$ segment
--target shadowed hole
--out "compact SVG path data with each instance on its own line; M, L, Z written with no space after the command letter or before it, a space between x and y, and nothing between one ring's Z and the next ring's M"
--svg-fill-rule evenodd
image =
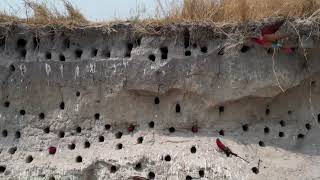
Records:
M269 127L265 127L264 129L264 133L267 134L271 131L270 130Z
M149 172L148 175L149 180L150 179L154 179L155 177L155 173L153 172Z
M15 67L12 63L9 67L10 71L13 72L15 71Z
M68 149L73 150L75 149L76 145L73 143L72 143L68 145Z
M156 58L154 54L150 54L152 55L148 55L150 56L148 57L150 61L153 61L154 62Z
M117 139L121 139L121 138L123 134L122 132L117 132L115 135L115 136Z
M111 125L109 124L107 124L103 127L105 127L105 130L110 130L111 129Z
M6 46L5 45L6 41L6 37L2 35L0 35L0 47Z
M81 156L77 156L76 159L76 161L77 163L81 163L83 160Z
M55 180L54 176L50 176L49 179L50 180Z
M186 180L192 180L192 177L188 175L187 177L186 175Z
M308 123L306 124L305 125L306 129L309 130L311 129L311 125Z
M132 43L128 43L127 45L126 54L125 52L125 57L131 57L131 52L133 48L133 44Z
M20 112L19 112L21 116L24 116L26 112L24 111L26 110L20 110Z
M5 101L3 105L4 105L4 107L8 108L10 106L10 102L9 101Z
M242 47L240 50L243 54L244 53L250 50L250 47L245 45L243 46Z
M98 49L93 49L91 53L92 58L93 57L96 57L98 53Z
M219 131L219 135L224 136L225 134L223 129Z
M269 115L270 113L270 109L268 107L265 112L266 115Z
M200 49L202 53L207 53L208 50L207 47L201 47L201 49Z
M78 90L76 93L77 98L78 97L80 96L80 92Z
M139 137L137 140L138 145L139 144L142 144L143 141L143 137Z
M52 58L52 54L49 52L48 51L45 55L46 60L47 59L51 59Z
M99 142L104 142L104 136L99 136Z
M82 129L79 125L77 128L76 126L76 131L77 133L81 133Z
M63 41L63 48L66 49L70 48L70 40L71 39L67 38Z
M123 148L123 144L119 143L118 145L117 143L117 149L120 150Z
M224 106L220 106L219 109L219 113L223 113L224 111Z
M181 109L180 104L176 104L176 105L175 109L176 113L180 113L181 111Z
M75 50L75 57L79 59L80 59L83 53L84 52L80 49L76 49L78 50Z
M154 104L159 104L160 102L159 96L158 98L157 96L154 100Z
M169 130L170 133L174 133L175 132L175 128L174 127L170 127Z
M50 133L50 127L47 127L43 129L43 132L47 134Z
M100 116L99 112L98 114L97 112L94 116L95 120L99 120Z
M84 144L84 148L90 148L90 144L91 145L89 141L85 141Z
M168 57L168 48L166 47L162 47L160 48L161 54L161 58L163 59L167 59Z
M142 168L142 167L141 163L137 163L135 166L135 170L141 170Z
M225 47L223 47L219 49L218 54L220 56L224 55L225 51L224 53Z
M284 137L284 132L279 132L279 137Z
M164 160L168 162L171 161L171 156L170 155L166 155L164 159L166 159Z
M117 167L113 165L113 166L110 167L110 171L111 173L115 173L117 171Z
M0 173L4 173L6 169L6 166L2 166L1 164L0 169Z
M265 143L263 141L259 141L259 146L261 147L265 147Z
M17 43L17 47L20 48L24 48L26 46L27 42L25 39L18 39Z
M291 115L292 113L292 111L290 109L288 112L288 115Z
M303 134L298 134L297 138L298 136L298 139L302 139L306 136Z
M14 155L17 150L17 147L11 147L8 151L9 153L13 155L13 153Z
M242 127L243 131L247 132L248 130L248 124L244 124Z
M16 131L15 136L16 139L19 139L21 136L21 132L20 131Z
M188 51L185 51L185 56L191 56L191 54L192 54L190 50L186 50Z
M190 150L192 154L196 153L197 150L195 146L192 146Z
M63 102L61 102L59 106L61 110L64 110L65 106L65 103Z
M111 56L111 54L110 50L106 49L102 51L102 56L108 58L112 57Z
M66 60L64 55L62 54L59 55L59 60L61 61L65 61Z
M285 121L282 120L278 123L283 127L286 125Z
M33 158L30 154L28 157L27 155L26 162L27 163L31 163L33 160Z
M60 138L64 138L65 136L65 132L64 131L60 131L58 134L59 139Z
M199 170L199 175L200 177L204 177L205 173L204 170Z
M152 122L149 122L148 126L149 124L149 128L154 128L154 121L150 121Z
M183 30L185 31L183 33L184 39L184 48L188 48L190 45L190 33L188 29L187 28Z
M256 167L254 167L251 169L253 173L258 174L259 173L259 169Z
M45 114L44 113L40 113L39 115L39 119L44 119L45 118Z
M2 136L5 137L9 136L8 135L8 131L7 130L3 130L2 132Z

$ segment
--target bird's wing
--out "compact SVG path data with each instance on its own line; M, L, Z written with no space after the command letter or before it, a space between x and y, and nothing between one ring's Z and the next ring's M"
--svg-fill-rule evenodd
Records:
M220 150L225 151L227 150L227 147L221 142L219 138L217 138L216 141L216 143Z
M284 21L280 21L271 25L270 25L263 27L261 31L262 35L271 34L272 34L278 31L285 21L283 20Z

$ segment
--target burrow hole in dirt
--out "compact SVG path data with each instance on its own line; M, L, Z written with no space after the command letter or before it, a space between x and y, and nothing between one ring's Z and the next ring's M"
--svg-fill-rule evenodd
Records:
M153 62L156 60L156 56L153 54L152 54L148 56L149 60Z
M219 112L220 114L224 112L225 110L224 106L219 106Z
M74 53L75 53L75 57L78 59L80 59L82 57L83 51L80 49L76 49Z
M306 129L309 130L311 129L311 124L307 123L308 124L305 124Z
M208 49L207 47L201 47L200 50L202 53L207 53Z
M284 127L286 124L284 120L282 120L278 123L282 126L280 127Z
M155 173L153 172L149 172L148 175L149 180L150 179L154 179L155 177Z
M79 97L80 96L80 92L78 90L76 93L76 97Z
M99 120L100 118L100 114L98 113L97 112L94 116L95 120Z
M193 178L192 177L188 175L187 177L186 175L186 180L192 180Z
M76 146L74 143L72 143L68 145L68 149L70 150L74 150Z
M119 131L119 132L116 133L115 136L117 139L121 139L121 138L123 134L123 133Z
M245 53L250 50L250 47L246 45L243 45L241 49L239 50L243 53Z
M19 113L22 117L23 116L26 114L26 111L22 109L22 110L19 111Z
M60 138L64 138L65 136L65 132L63 131L59 131L58 136Z
M244 132L247 132L249 128L248 124L244 124L243 126L242 124L242 128Z
M164 160L168 162L171 161L171 156L170 155L166 155L164 159Z
M50 127L45 127L43 130L44 133L49 134L50 132Z
M39 48L40 40L40 38L38 37L33 37L33 49L35 50Z
M127 43L125 57L130 58L131 56L131 52L133 48L133 44L131 43Z
M10 106L10 102L9 101L5 101L3 105L4 105L4 107L8 108Z
M20 131L16 131L15 134L15 138L18 139L21 137L21 132Z
M318 119L318 123L320 123L320 114L318 114L317 119Z
M256 167L254 167L251 169L253 173L258 174L259 173L259 169Z
M62 54L59 55L59 60L63 62L66 60L65 56Z
M12 147L8 150L9 154L13 154L11 155L15 154L16 150L17 152L17 147Z
M200 177L204 177L205 173L204 170L199 170L199 175Z
M27 52L26 49L21 49L20 52L20 54L19 54L21 58L25 59L26 57Z
M134 169L138 171L142 169L142 166L140 162L136 164Z
M121 150L123 148L123 144L121 143L120 143L116 145L116 149Z
M54 176L50 176L48 180L55 180L55 177Z
M24 48L26 46L27 42L25 39L18 39L17 42L17 48Z
M52 58L52 54L50 52L46 52L45 57L47 59L51 59Z
M100 135L102 136L99 136L98 140L100 141L98 142L104 142L105 139L104 136Z
M174 133L175 132L175 128L174 127L170 127L169 130L170 133Z
M265 111L265 114L268 116L270 113L270 109L268 107Z
M219 132L219 135L224 136L225 134L223 129L222 128Z
M6 37L2 35L0 35L0 47L4 47L6 42Z
M142 144L143 142L143 137L139 137L137 140L138 145L139 144Z
M102 56L106 58L110 58L111 57L111 53L109 49L104 49L106 50L103 50L101 54L102 54Z
M110 167L110 172L113 173L115 173L117 171L117 167L113 165Z
M61 102L59 106L61 110L64 110L65 108L65 103L63 102Z
M12 63L9 67L10 71L13 72L15 71L15 67Z
M70 40L71 39L68 38L64 39L63 44L63 49L66 49L70 48Z
M192 154L196 153L197 150L195 146L192 146L190 150L190 151Z
M267 134L271 131L270 130L269 127L265 127L264 129L264 133Z
M285 133L284 135L284 132L279 132L278 136L279 134L279 137L284 137Z
M263 141L259 141L258 143L260 147L265 147L265 143Z
M106 129L104 130L110 130L111 129L111 125L109 124L105 124L104 128Z
M155 97L154 101L154 105L155 103L156 105L160 103L160 101L159 97Z
M8 136L8 132L5 128L2 132L2 136L5 137L7 137Z
M188 51L185 51L185 56L191 56L191 54L192 54L190 50L186 50Z
M84 144L84 148L90 148L91 145L89 141L85 141Z
M77 133L81 133L82 129L79 125L77 128L76 126L76 131Z
M188 29L186 28L185 28L183 33L184 39L184 48L188 48L190 45L190 33Z
M311 86L314 87L316 86L316 81L311 81Z
M39 113L38 117L39 115L39 119L44 119L45 118L45 114L43 113Z
M99 50L95 48L93 49L92 49L91 53L91 57L97 57L98 51Z
M33 160L33 158L30 154L28 157L27 155L26 162L27 163L31 163Z
M138 37L135 41L135 43L138 47L139 46L141 45L142 37Z
M166 47L162 47L160 48L161 54L161 58L163 59L167 59L168 57L168 48Z
M287 115L289 115L293 114L292 113L291 109L290 111L289 109L287 113L289 114Z
M0 168L0 173L4 173L6 169L6 166L1 165Z
M305 136L306 135L299 133L301 134L298 134L297 138L299 139L303 139Z
M180 113L181 112L181 108L180 104L176 104L176 105L175 109L176 113Z
M83 161L82 156L78 156L77 155L76 160L77 163L81 163Z
M149 124L149 128L154 128L154 121L150 121L152 122L149 122L148 126Z

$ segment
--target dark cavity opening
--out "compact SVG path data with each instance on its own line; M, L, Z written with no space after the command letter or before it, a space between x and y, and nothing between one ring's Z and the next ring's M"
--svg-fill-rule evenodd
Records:
M190 150L192 154L196 153L197 150L195 146L192 146Z
M264 147L265 147L265 143L263 141L259 141L259 146Z
M187 177L186 175L186 180L192 180L192 177L188 175Z
M320 114L318 114L317 119L318 119L318 123L320 123Z
M224 130L220 130L219 133L219 135L224 136L225 135Z
M141 163L137 163L135 166L135 170L141 170L142 166Z
M15 71L15 67L12 63L9 67L10 71L13 72Z
M154 179L155 177L155 173L153 172L149 172L148 175L149 180L150 179Z
M20 110L20 112L19 112L21 116L24 116L26 112L24 111L26 110Z
M45 118L45 114L44 113L40 113L39 115L39 119L44 119Z
M0 38L0 47L6 46L5 45L6 41L5 43L6 37L1 35Z
M311 84L312 87L315 87L316 85L316 81L312 81Z
M287 124L284 123L286 122L282 120L278 123L283 127Z
M202 53L207 53L208 50L207 47L201 47L201 49L200 49Z
M84 52L80 49L76 49L78 50L75 50L75 57L79 59L80 59L83 53Z
M111 173L115 173L117 171L117 167L113 165L113 166L110 167L110 171Z
M243 131L247 132L248 130L248 124L244 124L242 127Z
M68 145L68 149L73 150L75 149L76 145L73 143Z
M149 122L149 128L154 128L154 121L150 121L152 122Z
M279 137L284 137L284 132L279 132Z
M139 46L141 45L141 42L142 38L140 37L136 39L135 43Z
M109 124L107 124L104 126L105 130L110 130L111 129L111 125Z
M65 106L65 103L63 102L61 102L59 106L61 110L64 110Z
M84 144L84 148L90 148L90 144L91 145L89 141L85 141Z
M55 180L54 176L50 176L49 179L50 180Z
M14 155L17 150L17 147L11 147L8 151L9 153L13 155L13 153Z
M185 51L185 56L191 56L191 54L192 54L190 50L186 50L188 51Z
M270 130L269 127L265 127L264 129L264 133L267 134L271 131Z
M150 61L153 61L154 62L156 58L154 54L150 54L152 55L148 55L150 56L148 57Z
M197 126L193 126L191 129L191 130L193 133L197 133L199 129Z
M78 97L80 96L80 92L78 90L76 93L77 98Z
M160 102L159 96L158 98L157 96L154 100L154 104L159 104Z
M298 134L297 138L298 136L298 139L302 139L306 136L303 134Z
M270 113L270 109L268 107L265 112L266 115L269 115Z
M204 170L199 170L199 175L200 177L204 177L205 173Z
M188 29L184 29L183 35L184 37L184 48L188 48L190 45L190 33Z
M30 154L28 157L27 155L26 162L27 163L31 163L33 160L33 158Z
M2 132L2 136L5 137L9 136L8 135L8 131L7 130L3 130Z
M123 144L119 143L118 145L117 143L117 149L120 150L123 148Z
M44 134L45 132L46 134L50 133L50 127L45 127L47 128L44 128L43 132L44 130Z
M219 113L223 113L224 111L224 106L220 106L219 109Z
M65 136L65 132L64 131L60 131L58 135L59 138L64 138Z
M165 157L165 161L169 162L170 160L171 162L171 156L170 155L166 155Z
M133 44L132 43L128 43L127 45L126 54L125 52L125 57L131 57L131 52L133 48Z
M10 106L10 102L9 101L5 101L3 105L4 105L4 107L8 108Z
M99 136L99 142L104 142L104 136Z
M27 53L26 49L22 49L21 51L20 49L20 56L21 58L25 58Z
M1 164L0 169L0 173L4 173L6 169L6 166L2 166Z
M98 53L98 49L93 49L91 53L92 58L93 57L96 57Z
M121 139L121 138L123 134L122 132L117 132L115 135L115 136L117 139Z
M181 109L180 104L176 104L176 105L175 109L176 113L180 113L181 111Z
M21 136L21 132L20 131L16 131L15 136L16 139L19 139Z
M288 115L291 115L292 113L292 111L290 109L288 112Z
M246 45L242 46L243 47L239 50L243 53L244 53L250 50L250 47Z
M62 54L59 55L59 60L62 61L62 62L66 60L65 56Z
M162 47L161 49L160 47L161 55L162 60L163 59L167 59L168 57L168 48L166 47Z
M25 39L18 39L17 43L17 47L20 48L24 48L26 46L27 42Z
M52 58L52 54L49 52L48 51L45 55L46 59L51 59Z
M169 130L170 133L174 133L175 132L175 128L174 127L170 127Z
M99 112L98 114L97 112L94 116L95 120L99 120L100 116Z
M70 48L70 40L71 39L67 38L63 41L63 48L66 49Z
M259 169L256 167L254 167L251 169L253 173L258 174L259 173Z
M79 163L83 162L82 161L82 157L81 156L77 156L76 158L76 162Z
M77 128L76 126L76 131L77 133L81 133L82 130L80 126L78 126Z
M306 129L309 130L311 129L311 125L308 123L306 124L305 125Z
M39 48L40 40L40 38L38 37L33 37L33 48L34 50Z
M143 137L139 137L137 140L138 145L139 144L142 144L143 141Z

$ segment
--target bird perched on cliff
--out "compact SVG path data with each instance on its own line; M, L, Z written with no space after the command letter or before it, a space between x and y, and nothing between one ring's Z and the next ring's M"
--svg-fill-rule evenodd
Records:
M51 146L51 147L48 148L49 155L50 154L55 154L56 152L56 147Z
M265 26L261 29L261 36L259 37L252 37L251 36L250 41L261 46L265 48L271 48L280 49L285 52L287 53L291 53L294 52L294 48L286 47L281 43L278 41L289 37L289 35L287 34L276 34L276 33L284 23L286 21L282 20L271 25Z
M231 149L226 146L221 142L219 138L217 138L216 141L216 143L219 149L227 155L228 158L230 155L234 155L234 156L239 158L243 160L248 163L249 163L248 161L243 158L239 156L235 153L232 152Z

